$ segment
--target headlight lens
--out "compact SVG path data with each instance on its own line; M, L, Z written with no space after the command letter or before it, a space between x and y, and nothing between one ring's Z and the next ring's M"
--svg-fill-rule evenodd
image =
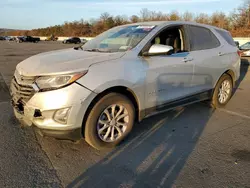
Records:
M73 74L67 75L48 76L42 76L37 78L36 80L36 84L40 90L44 91L45 90L51 90L59 88L70 84L74 82L83 76L88 72L86 70L85 72Z

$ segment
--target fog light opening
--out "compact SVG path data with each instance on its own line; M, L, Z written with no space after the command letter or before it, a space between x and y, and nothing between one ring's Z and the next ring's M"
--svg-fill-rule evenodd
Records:
M37 117L42 117L42 114L40 110L36 109L34 115L34 117L39 118Z
M54 116L54 120L59 123L66 124L67 124L68 117L70 110L70 108L63 108L65 109L60 109L55 112Z

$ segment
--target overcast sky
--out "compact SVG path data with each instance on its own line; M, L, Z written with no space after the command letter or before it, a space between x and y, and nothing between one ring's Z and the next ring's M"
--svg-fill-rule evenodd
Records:
M66 21L80 20L82 18L86 20L99 17L101 13L108 12L112 15L126 15L130 16L133 14L138 14L142 8L147 8L154 11L160 11L166 13L176 10L180 12L190 11L196 14L201 13L206 13L210 14L216 11L222 11L226 13L229 13L242 4L242 0L157 0L86 0L0 0L0 28L28 29L51 26L58 24L62 24Z

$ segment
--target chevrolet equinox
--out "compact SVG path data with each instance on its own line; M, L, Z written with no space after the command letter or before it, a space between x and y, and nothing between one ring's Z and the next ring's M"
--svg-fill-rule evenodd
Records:
M24 126L32 126L43 135L50 136L61 139L77 140L83 137L92 146L97 149L113 147L122 141L131 131L135 122L155 114L178 107L201 101L207 101L215 108L222 107L227 104L231 97L234 85L240 74L240 56L237 48L229 32L225 30L211 26L188 22L145 22L119 26L109 30L89 41L84 45L71 49L67 49L43 53L28 58L17 65L11 85L10 91L15 115Z

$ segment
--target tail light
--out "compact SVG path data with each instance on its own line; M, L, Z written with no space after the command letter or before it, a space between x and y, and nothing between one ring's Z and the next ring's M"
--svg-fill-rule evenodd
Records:
M240 57L241 57L242 52L239 50L237 52Z

